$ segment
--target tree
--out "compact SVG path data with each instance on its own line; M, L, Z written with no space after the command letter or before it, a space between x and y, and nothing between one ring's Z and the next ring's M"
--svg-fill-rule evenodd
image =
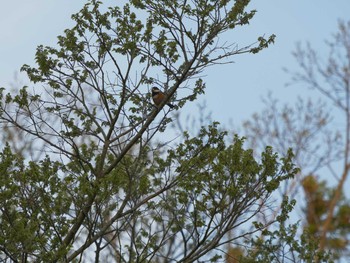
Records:
M301 168L301 173L293 184L289 183L285 186L284 194L288 193L293 196L302 188L306 198L304 223L306 228L320 243L320 250L330 249L339 256L344 255L348 249L349 231L349 216L348 197L345 190L350 167L349 163L350 131L350 98L349 94L350 86L350 22L346 23L341 21L339 25L339 29L331 41L327 42L329 54L326 60L308 44L304 49L301 45L297 45L297 50L293 53L300 67L300 71L294 72L286 71L293 75L291 83L301 83L319 92L325 102L299 99L295 107L287 105L281 109L273 98L266 102L267 107L262 114L256 114L252 120L245 123L246 131L249 138L255 138L254 144L263 146L266 142L277 150L285 150L286 146L292 147L295 154L297 163ZM327 174L327 180L318 179L323 174ZM331 107L326 101L332 102ZM333 124L335 119L337 124Z
M329 187L325 180L320 180L316 177L312 175L308 175L302 180L302 185L306 198L306 209L305 207L306 222L305 227L309 233L318 238L324 231L323 227L328 213L329 206L334 196L335 187ZM350 216L350 210L349 201L343 193L337 202L337 208L333 216L331 225L328 231L326 248L332 250L335 257L338 258L342 256L346 250L348 245L348 236L350 228L349 224Z
M249 1L132 1L121 7L105 7L101 2L92 0L87 3L80 12L72 16L77 24L58 38L58 48L39 46L36 53L37 67L22 66L35 87L24 87L16 94L1 92L0 117L2 123L19 129L43 147L45 156L37 161L27 161L7 145L0 155L0 221L0 244L1 256L4 261L44 261L49 262L66 261L167 262L171 261L188 262L204 260L216 261L222 254L223 245L260 231L275 221L252 226L253 218L267 206L273 193L283 181L292 177L298 170L292 163L292 153L288 152L281 158L268 146L258 160L254 160L252 151L243 147L243 139L237 137L228 142L225 132L220 131L217 123L201 128L199 135L192 138L185 132L183 142L170 148L166 145L154 145L151 140L165 130L171 119L169 110L162 107L170 100L175 101L177 110L203 92L205 84L198 76L206 67L225 62L237 54L258 52L274 41L274 35L267 39L260 37L254 45L240 48L232 43L227 44L219 38L223 33L249 23L256 11L245 11ZM163 86L169 96L158 108L149 103L149 93L146 87L153 85ZM247 228L241 234L227 235L239 229Z

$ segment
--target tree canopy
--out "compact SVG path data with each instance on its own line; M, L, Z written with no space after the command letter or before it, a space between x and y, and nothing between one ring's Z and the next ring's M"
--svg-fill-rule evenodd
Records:
M25 86L15 94L1 90L0 121L7 131L20 131L34 148L41 149L42 153L38 160L31 159L26 152L15 152L11 141L4 145L0 157L0 257L6 261L78 262L82 261L135 262L186 262L217 261L225 255L224 245L240 241L242 248L247 240L252 239L247 255L261 246L255 235L270 235L266 228L272 225L283 226L293 205L294 201L284 197L278 218L268 222L258 222L257 215L269 211L274 202L273 194L282 182L293 177L299 171L292 162L293 154L289 150L279 157L271 147L266 147L256 159L252 150L244 148L244 139L236 135L231 141L216 121L201 129L198 136L192 137L185 132L180 142L170 145L169 140L156 144L153 140L158 133L165 131L172 120L170 115L205 92L205 84L199 75L209 66L231 62L233 56L245 53L257 53L275 41L273 35L267 38L258 37L257 42L247 47L224 39L224 33L249 24L256 11L247 11L248 1L211 1L207 0L177 1L132 0L121 6L107 6L101 1L90 0L78 13L71 17L77 23L58 37L58 47L39 46L35 55L37 67L25 65L21 68L28 76L33 86ZM157 107L150 102L150 86L160 86L167 98ZM175 105L174 109L162 109L169 100ZM296 243L292 247L303 257ZM281 247L271 243L276 251Z

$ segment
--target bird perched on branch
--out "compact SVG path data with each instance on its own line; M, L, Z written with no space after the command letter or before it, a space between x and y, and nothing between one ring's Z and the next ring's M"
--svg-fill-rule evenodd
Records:
M152 87L152 98L155 105L158 106L166 99L166 95L158 88L156 87ZM175 106L169 103L165 104L167 105L171 108L172 108Z

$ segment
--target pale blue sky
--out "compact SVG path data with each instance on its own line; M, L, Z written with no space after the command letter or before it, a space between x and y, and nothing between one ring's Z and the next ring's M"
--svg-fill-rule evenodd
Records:
M282 71L282 66L297 70L297 66L291 54L298 41L304 42L308 41L320 52L325 51L325 40L330 38L331 34L337 31L337 24L339 19L350 20L350 0L253 0L250 7L258 11L250 25L230 34L228 41L233 41L243 46L252 43L261 35L276 34L276 44L256 55L248 54L234 58L235 64L212 67L206 71L207 90L203 98L207 101L208 111L212 112L212 118L226 124L231 120L237 126L255 112L259 112L263 107L261 97L266 95L268 91L272 91L281 101L292 101L298 96L315 96L313 92L301 87L285 87L285 83L289 80L288 75ZM14 74L24 63L33 65L36 46L40 44L47 45L55 45L57 41L56 36L62 34L64 29L70 27L74 24L70 19L71 14L77 12L84 4L85 0L1 0L0 17L0 87L8 87L14 79ZM194 112L194 105L187 105L182 110L185 114ZM117 3L121 0L111 1Z
M239 44L244 45L254 42L259 35L277 34L276 44L256 55L249 54L239 56L234 59L236 63L223 66L211 67L206 73L207 90L205 97L209 109L213 114L213 118L225 123L231 118L237 125L242 120L249 117L252 113L261 109L262 105L260 98L266 94L268 90L272 91L282 100L289 100L307 91L296 88L287 88L283 86L288 80L288 76L282 71L282 67L297 68L291 53L297 41L308 41L319 50L325 47L324 40L337 30L337 23L338 19L350 20L350 0L257 0L253 0L250 6L258 11L255 17L249 26L243 28L236 33L232 33L232 40ZM1 0L0 17L0 86L8 87L14 79L14 73L25 63L33 65L36 46L40 44L49 45L56 45L56 36L62 34L64 29L73 25L70 16L81 8L85 2L84 0L13 0L9 1Z

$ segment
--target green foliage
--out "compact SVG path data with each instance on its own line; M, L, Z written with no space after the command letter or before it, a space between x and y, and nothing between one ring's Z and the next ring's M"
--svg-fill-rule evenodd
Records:
M251 263L258 262L264 263L279 262L287 260L289 262L328 262L328 263L332 262L332 255L326 252L320 252L318 241L311 236L308 232L304 231L299 238L298 233L299 223L285 226L285 220L282 220L275 230L271 231L263 231L261 237L253 238L250 241L249 247L252 247L246 251L245 255L240 256L239 262L246 263Z
M285 196L281 205L281 209L280 213L277 217L277 223L273 224L269 227L274 230L265 229L262 231L260 236L255 236L245 242L245 250L240 246L235 247L231 246L227 255L227 262L231 262L249 263L260 262L265 263L286 261L289 262L332 262L334 255L324 251L319 251L319 247L318 240L313 237L309 232L304 230L299 237L298 229L300 229L299 223L293 224L287 224L288 216L295 204L295 200L289 202L287 197ZM255 222L255 227L259 229L263 226L259 223Z
M187 140L177 148L176 154L186 158L180 161L176 171L179 172L186 171L186 175L182 180L180 184L184 189L176 193L179 195L179 202L185 204L191 199L200 200L203 191L207 191L209 200L204 200L202 207L204 210L212 207L216 209L234 204L248 197L254 199L260 199L263 195L270 194L278 187L280 182L292 177L297 170L291 167L283 173L277 174L279 164L277 155L273 153L271 148L267 148L265 152L262 153L261 164L254 160L252 150L243 150L243 139L235 137L232 145L226 147L224 143L224 139L226 132L219 132L217 128L217 122L213 126L209 126L207 130L203 127L197 137L189 139L187 135ZM292 155L285 160L287 165L290 165ZM199 194L195 198L191 195L193 192ZM261 185L264 185L264 190L260 189Z
M60 246L60 242L66 234L73 219L70 210L75 210L84 205L86 196L96 195L96 211L91 213L88 218L93 217L96 212L101 218L96 227L102 228L111 212L124 206L124 215L119 215L119 223L132 220L135 225L131 228L126 228L119 234L124 241L130 239L131 230L139 234L130 249L136 251L149 251L144 254L130 254L130 260L140 260L160 249L162 255L170 245L166 241L168 236L180 241L184 234L189 241L179 246L186 251L205 243L220 246L216 239L245 222L259 212L261 208L255 207L256 201L269 199L273 191L272 187L293 176L296 171L291 162L292 156L285 157L282 163L269 147L262 155L261 162L255 160L251 150L244 150L243 145L244 139L236 137L232 143L226 146L226 133L218 130L218 124L214 123L207 128L202 128L199 136L192 138L186 135L184 142L173 150L169 150L165 159L160 156L151 161L146 152L138 157L132 155L126 156L120 164L108 175L95 181L91 174L84 172L90 167L78 165L83 160L89 160L92 156L87 156L92 152L87 149L80 151L85 154L78 159L72 159L65 167L48 159L38 163L31 162L27 165L6 147L1 155L1 188L6 190L1 192L0 200L2 204L1 229L3 236L0 243L13 258L17 258L24 252L37 259L56 257L55 250L65 253ZM190 260L195 260L205 255L195 251L186 257ZM159 226L149 227L150 222L158 222ZM166 231L157 228L166 222ZM218 258L220 254L212 254L212 259ZM113 162L114 158L112 154L109 161Z
M0 208L1 206L0 228L1 236L0 241L0 245L11 259L15 260L25 257L32 257L38 260L48 260L50 252L58 248L61 241L61 237L67 233L70 223L67 217L70 207L71 201L65 186L58 176L58 172L62 167L56 162L54 162L47 158L37 163L31 162L25 164L23 158L13 154L7 145L0 155Z
M223 236L227 232L242 224L261 210L255 207L257 200L268 200L274 190L281 182L290 178L298 171L291 163L292 155L286 156L281 163L276 154L269 148L263 153L261 163L257 162L254 158L251 150L243 150L244 139L236 137L232 143L226 146L226 132L219 131L218 124L214 123L207 128L202 127L199 136L192 138L185 134L185 141L179 145L176 149L168 151L168 157L164 159L157 159L157 170L162 172L163 183L170 186L172 177L176 185L168 190L168 194L162 196L155 207L149 207L154 215L158 209L162 210L162 217L155 217L156 222L167 222L170 229L168 235L175 238L175 240L181 240L181 236L187 240L185 244L179 244L181 250L186 251L193 247L197 247L200 243L219 245L216 241L217 236ZM286 200L283 204L285 212L279 218L285 218L292 208L292 204ZM191 261L202 256L199 252L195 252L184 259ZM175 167L175 172L171 172L167 178L167 171L172 171L171 167ZM147 226L147 219L139 215ZM213 254L213 259L219 257L219 254ZM161 249L166 253L165 247ZM162 239L160 234L158 240ZM279 169L283 167L284 171Z
M1 188L0 241L1 254L15 261L72 261L79 257L87 257L91 251L95 251L95 261L108 257L105 247L112 249L118 262L132 262L151 261L155 258L192 262L204 258L215 261L222 256L215 251L227 241L227 233L249 223L263 208L257 203L268 201L281 182L294 176L297 170L292 163L291 152L281 159L268 147L262 154L260 160L254 159L252 150L243 149L244 139L237 136L228 144L225 132L220 131L217 123L201 129L199 136L192 138L186 133L182 142L166 152L163 145L155 148L154 139L157 133L164 131L172 120L162 108L167 101L156 107L150 103L149 86L157 85L163 88L169 100L176 100L175 111L205 92L205 82L197 76L209 66L224 62L238 54L258 52L273 42L273 35L270 39L259 38L259 43L241 48L236 44L217 41L222 33L249 23L256 11L246 11L249 1L208 1L204 0L184 1L131 1L123 6L106 7L101 1L90 0L78 13L71 17L77 23L58 37L58 48L38 46L35 57L37 68L25 64L22 69L33 83L41 85L32 89L23 86L15 96L1 89L0 122L18 128L43 149L47 156L28 162L11 151L8 145L0 155Z

